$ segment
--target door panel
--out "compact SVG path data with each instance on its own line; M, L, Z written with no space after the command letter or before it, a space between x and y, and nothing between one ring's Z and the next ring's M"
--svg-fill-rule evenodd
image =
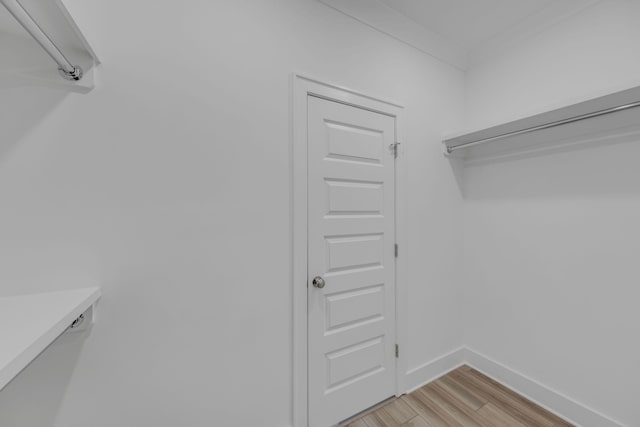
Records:
M362 287L356 290L349 290L344 292L334 293L326 298L326 306L327 332L336 332L342 328L356 326L359 322L375 320L381 320L384 313L384 289L382 284L368 287Z
M327 197L329 205L327 215L382 215L384 206L384 197L383 184L378 182L373 183L369 182L364 182L326 179L326 183L328 193Z
M338 123L330 121L325 121L329 138L328 139L328 157L335 159L339 159L348 161L381 164L384 150L384 136L377 130L365 129L343 123Z
M394 213L395 161L389 146L395 142L395 119L385 115L315 97L308 96L308 240L309 412L310 427L329 427L395 394L395 302ZM316 288L310 285L315 276L323 277L325 288Z
M329 375L327 387L329 391L336 388L348 385L359 380L365 376L376 373L384 369L384 337L380 336L327 354Z
M341 271L346 269L351 270L359 268L378 266L382 265L384 253L384 243L382 234L364 234L366 235L344 236L337 236L325 237L325 241L327 246L327 262L326 271L329 272Z

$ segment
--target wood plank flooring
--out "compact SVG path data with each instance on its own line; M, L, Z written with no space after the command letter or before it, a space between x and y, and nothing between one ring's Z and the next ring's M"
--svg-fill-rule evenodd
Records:
M477 371L467 366L463 366L433 382L407 395L389 401L345 423L342 427L574 427L572 425Z

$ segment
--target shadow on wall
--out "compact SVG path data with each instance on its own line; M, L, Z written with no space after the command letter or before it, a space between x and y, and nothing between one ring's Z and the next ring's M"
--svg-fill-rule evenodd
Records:
M33 363L0 392L0 427L51 427L55 425L55 420L85 339L86 334L72 334L61 338L36 359ZM21 78L21 73L40 67L44 64L51 67L49 58L45 57L25 64L20 57L11 55L14 50L3 49L6 39L3 34L0 38L0 49L3 53L3 60L0 66L0 171L14 150L18 148L28 133L38 128L40 123L68 96L68 92L40 87L34 87L32 80ZM20 63L20 70L15 66Z
M43 69L55 73L55 65L43 50L31 39L0 32L0 49L3 53L3 59L0 66L0 162L29 130L34 129L50 111L68 95L67 91L47 88L47 81L42 81L39 87L37 78Z
M57 415L87 335L88 331L83 333L69 333L61 337L46 350L30 365L0 392L0 426L11 427L52 427L56 425Z
M463 195L466 200L514 200L536 198L560 198L568 200L585 197L613 198L619 195L640 195L640 168L637 163L640 158L640 132L635 131L610 135L605 138L575 142L536 152L516 153L498 158L478 159L467 162L463 176L461 171L455 171L463 185Z
M465 174L465 165L464 160L460 158L451 157L448 159L453 175L454 175L459 192L464 196L465 190L465 184L464 180Z
M25 87L17 87L7 88L4 82L11 77L0 73L0 159L0 166L11 152L19 143L23 136L32 130L37 128L39 123L69 94L62 91L41 88Z

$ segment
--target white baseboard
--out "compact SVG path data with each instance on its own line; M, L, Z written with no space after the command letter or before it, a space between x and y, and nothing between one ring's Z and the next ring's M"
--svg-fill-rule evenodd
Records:
M468 365L553 413L580 427L625 427L624 425L613 420L532 379L469 348L462 347L434 360L407 371L405 378L406 393L409 393L431 382L464 364Z
M407 390L407 394L431 382L464 364L464 360L465 348L460 348L449 353L434 360L421 365L415 368L408 370L405 376L405 383Z
M577 426L588 427L624 427L623 425L610 419L594 410L587 407L516 371L490 359L482 354L468 348L464 348L462 358L465 363L537 404L555 414L566 419Z

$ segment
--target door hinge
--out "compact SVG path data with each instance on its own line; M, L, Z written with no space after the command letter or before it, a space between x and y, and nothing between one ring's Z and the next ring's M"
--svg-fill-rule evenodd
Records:
M399 249L398 244L395 244L394 247L394 254L395 258L398 258L399 253Z
M398 147L400 144L400 142L396 142L391 144L390 144L389 148L395 158L399 157L398 156Z
M399 356L399 346L397 343L395 346L395 357L398 358Z

